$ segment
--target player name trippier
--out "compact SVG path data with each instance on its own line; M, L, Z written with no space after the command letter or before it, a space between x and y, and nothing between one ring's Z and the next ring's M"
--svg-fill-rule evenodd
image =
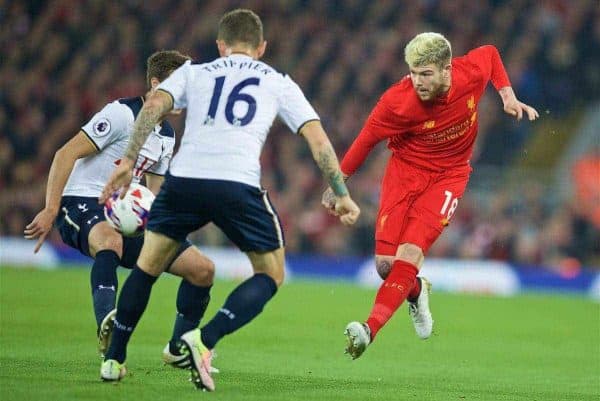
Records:
M209 72L213 72L225 68L231 68L236 67L239 69L253 70L266 75L270 73L276 72L276 71L264 63L260 63L248 61L243 61L239 62L233 59L227 58L229 59L219 59L212 63L204 65L201 69Z

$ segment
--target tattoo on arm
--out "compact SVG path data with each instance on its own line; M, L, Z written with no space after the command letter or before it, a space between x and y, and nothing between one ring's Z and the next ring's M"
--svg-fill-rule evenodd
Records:
M334 151L330 144L328 144L318 151L316 160L318 165L333 191L337 197L348 195L348 190L345 184L343 175L340 170L338 161Z
M150 134L162 115L167 110L162 110L163 107L151 106L147 107L143 107L134 124L133 131L131 135L127 149L125 153L125 157L131 160L137 160L139 152Z

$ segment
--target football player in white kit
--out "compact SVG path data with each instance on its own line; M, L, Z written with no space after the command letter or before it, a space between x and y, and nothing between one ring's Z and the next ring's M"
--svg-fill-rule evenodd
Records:
M113 335L101 369L101 377L106 380L117 380L122 377L122 366L125 361L127 343L147 304L152 286L176 251L177 245L189 233L212 221L249 257L255 274L234 289L223 306L209 323L182 336L182 350L190 356L192 379L197 387L212 391L215 387L210 371L211 350L221 338L248 323L260 313L284 281L284 240L279 219L267 195L260 185L260 153L274 119L279 116L293 132L300 134L307 141L313 156L327 181L335 189L337 213L344 224L353 224L361 211L350 197L339 168L337 157L316 113L298 86L291 78L259 60L266 48L260 18L250 10L238 9L225 14L220 21L217 42L220 58L204 64L185 63L158 87L157 92L147 101L135 122L133 134L127 150L105 187L101 199L101 203L116 190L128 187L132 179L134 162L151 129L160 118L171 110L187 108L185 128L180 149L173 159L164 183L152 207L143 248L137 263L125 283L119 298Z
M91 281L93 304L98 329L99 351L103 355L106 350L116 314L115 305L118 282L116 270L118 266L133 268L143 245L143 237L124 237L111 227L105 219L103 208L97 200L115 165L120 163L122 155L128 144L134 121L144 102L155 90L159 83L190 58L175 51L158 51L147 59L147 79L150 90L145 96L117 100L108 104L89 121L78 133L56 152L48 177L45 208L39 212L25 230L25 238L38 240L34 252L38 251L55 222L64 242L94 260L91 272ZM182 237L167 263L169 272L184 278L179 287L177 299L177 312L172 344L185 332L197 327L209 301L209 292L213 281L214 267L213 263ZM175 142L175 132L166 120L154 125L150 135L144 143L133 167L134 181L138 182L145 175L147 187L157 194L172 156ZM169 358L169 350L165 348L164 357ZM177 362L175 358L170 358L169 363Z

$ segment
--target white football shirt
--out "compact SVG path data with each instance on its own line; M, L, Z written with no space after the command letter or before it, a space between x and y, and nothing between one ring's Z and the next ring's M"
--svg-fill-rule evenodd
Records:
M99 197L105 184L127 148L134 121L143 104L143 97L116 100L108 104L99 112L92 117L90 121L81 128L97 149L98 153L77 160L71 173L63 192L64 196ZM133 182L138 183L145 172L162 175L166 172L173 153L175 142L175 134L169 123L165 121L160 125L156 125L141 150L135 166Z
M299 87L289 76L278 72L267 64L242 54L234 54L203 64L194 64L188 61L169 76L158 88L170 94L173 98L175 109L188 108L182 143L170 166L170 174L180 177L216 179L240 182L260 188L260 153L274 119L279 116L295 134L305 123L319 118Z

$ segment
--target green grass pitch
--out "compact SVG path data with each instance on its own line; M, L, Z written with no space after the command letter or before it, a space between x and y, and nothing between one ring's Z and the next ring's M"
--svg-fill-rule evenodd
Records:
M149 307L131 341L127 361L130 374L120 383L102 383L99 379L100 360L96 353L95 327L92 310L87 269L61 269L53 271L17 270L2 267L0 276L0 399L4 401L52 400L229 400L325 401L330 400L538 400L600 400L600 306L584 298L561 296L535 295L501 298L433 293L431 302L435 323L434 336L426 341L419 340L414 333L404 305L380 334L376 341L359 360L352 361L343 353L344 343L343 330L347 321L366 318L375 292L346 283L295 281L283 287L258 319L217 344L218 357L213 364L222 370L216 377L217 390L213 394L198 392L187 380L189 373L161 365L160 354L169 336L174 315L174 301L178 280L165 276L155 285ZM206 316L210 318L236 283L220 281L213 287L211 304Z

